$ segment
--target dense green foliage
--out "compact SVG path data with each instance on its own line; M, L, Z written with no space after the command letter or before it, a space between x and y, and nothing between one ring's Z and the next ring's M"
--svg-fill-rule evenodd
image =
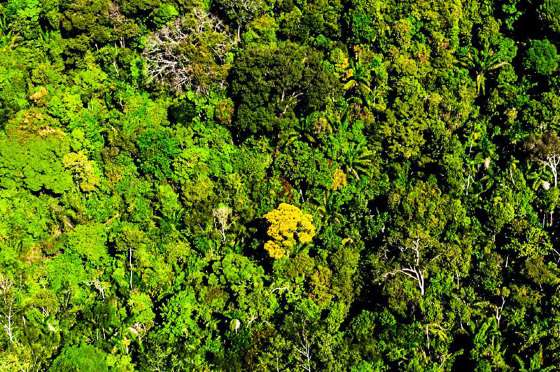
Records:
M560 232L558 174L560 167L560 0L0 0L0 371L145 371L284 370L288 371L477 370L551 370L560 366Z

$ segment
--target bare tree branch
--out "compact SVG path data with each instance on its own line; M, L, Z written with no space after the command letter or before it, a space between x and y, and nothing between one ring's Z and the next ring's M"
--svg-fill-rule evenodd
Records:
M224 64L226 55L234 43L222 22L216 17L200 9L196 8L184 17L178 19L172 24L152 34L148 39L143 55L147 62L147 73L150 81L154 81L159 84L169 85L172 90L179 92L190 89L206 94L210 87L208 81L213 81L220 86L224 84L224 78L220 70Z

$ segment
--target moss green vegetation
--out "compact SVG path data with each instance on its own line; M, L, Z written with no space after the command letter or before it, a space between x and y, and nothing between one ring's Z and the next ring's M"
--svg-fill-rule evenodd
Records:
M339 371L556 370L560 364L560 147L560 0L0 0L0 371Z

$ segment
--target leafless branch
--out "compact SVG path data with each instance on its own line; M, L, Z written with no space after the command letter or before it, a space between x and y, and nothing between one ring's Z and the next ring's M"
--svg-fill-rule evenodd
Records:
M11 292L12 292L13 283L9 278L0 277L0 294L2 295L2 299L4 303L4 309L2 313L2 327L6 333L9 339L10 343L15 343L14 329L14 325L13 323L15 314L14 313L14 299Z
M149 37L143 55L147 62L147 71L150 81L168 84L175 92L181 92L186 89L194 89L199 92L205 93L209 87L200 82L201 74L212 77L215 73L210 65L198 62L198 68L193 57L198 60L203 49L208 48L216 62L222 64L228 51L233 43L222 22L216 17L200 9L196 8L184 17L178 19L172 24L163 28Z
M303 365L303 369L308 372L311 372L311 357L310 344L305 329L303 329L301 336L300 347L294 347L296 351L300 354L301 359L300 359Z
M417 237L413 242L411 247L400 247L401 252L408 250L412 250L414 254L414 263L405 267L386 273L383 277L384 279L390 276L395 275L399 273L403 274L415 280L420 290L422 297L425 293L425 282L424 271L420 267L421 254L420 253L420 238Z

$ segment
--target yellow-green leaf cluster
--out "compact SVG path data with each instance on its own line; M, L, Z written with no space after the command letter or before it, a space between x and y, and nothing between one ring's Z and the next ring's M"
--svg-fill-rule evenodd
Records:
M94 161L88 159L86 155L82 152L75 153L74 152L64 155L63 161L64 167L71 170L79 181L81 190L86 192L93 191L100 184L100 179L95 170Z

